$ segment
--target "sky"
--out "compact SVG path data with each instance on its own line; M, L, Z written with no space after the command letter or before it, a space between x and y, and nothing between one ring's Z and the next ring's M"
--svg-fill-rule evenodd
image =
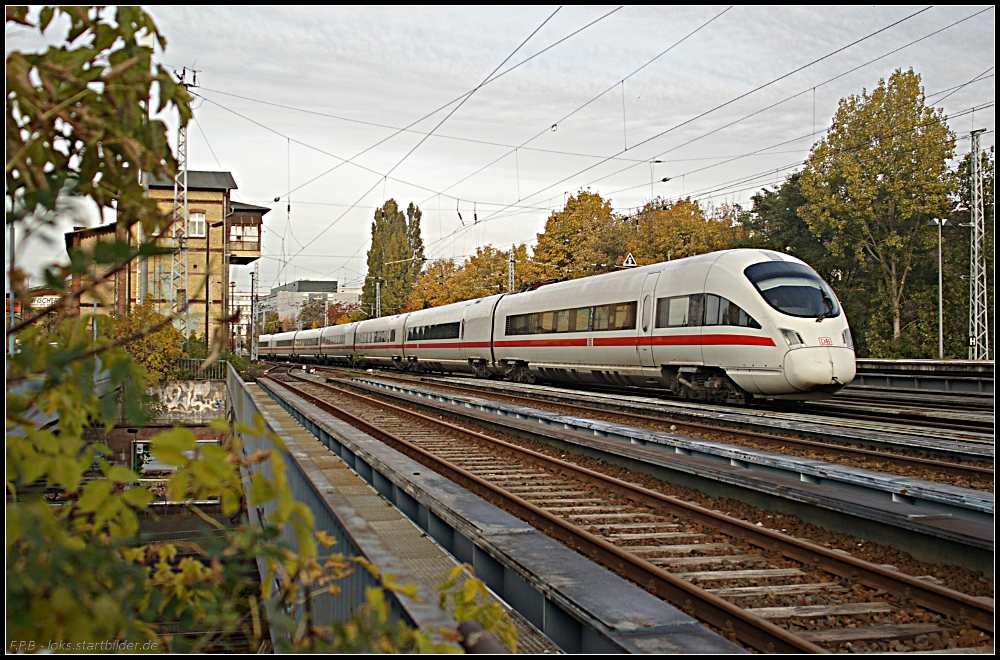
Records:
M263 288L300 279L336 279L344 286L361 286L374 212L387 199L420 206L426 257L463 259L488 243L505 250L514 244L534 242L549 214L582 188L598 192L625 214L656 196L671 200L689 196L705 204L750 203L750 196L798 169L830 123L840 99L869 90L900 68L919 72L929 105L943 109L956 136L956 157L970 151L969 130L983 128L982 146L989 149L995 138L995 9L988 7L660 7L611 5L595 7L155 7L148 9L169 43L155 58L169 68L197 70L195 121L189 127L189 169L231 171L237 183L234 200L271 207L265 219L259 275ZM17 257L23 265L65 258L61 240L23 245ZM6 29L5 49L37 49L44 40L22 28ZM251 266L233 268L238 290L249 290ZM176 139L176 116L163 115Z

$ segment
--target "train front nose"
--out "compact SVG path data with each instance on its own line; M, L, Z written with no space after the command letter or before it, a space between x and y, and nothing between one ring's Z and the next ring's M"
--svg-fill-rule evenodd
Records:
M831 347L805 347L788 351L784 359L784 375L790 386L804 392L816 391L833 393L850 383L855 378L855 352L847 348Z

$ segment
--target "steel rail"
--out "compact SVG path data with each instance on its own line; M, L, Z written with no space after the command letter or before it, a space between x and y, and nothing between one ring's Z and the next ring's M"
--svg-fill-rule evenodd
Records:
M378 399L295 376L300 380L416 419L499 446L525 459L584 481L597 484L636 503L708 525L762 548L775 550L790 559L814 566L844 578L858 580L867 586L910 598L916 604L992 633L994 608L968 595L825 548L817 544L754 525L610 476L515 445ZM332 414L343 413L400 446L409 448L435 462L447 463L409 442L339 409L296 387L289 386ZM539 509L538 515L572 534L580 534L580 542L594 543L599 549L607 541L577 529ZM662 574L675 582L677 578L653 565L656 573L642 579L632 579L640 584L659 588L657 578ZM502 497L519 499L486 482L483 488ZM726 631L725 621L716 624L717 616L704 620ZM742 638L736 621L732 621L738 638L751 646L750 641ZM448 463L448 468L460 474L465 471ZM621 570L617 563L604 564L613 570ZM727 612L734 606L723 600ZM655 592L676 604L667 594ZM476 484L483 480L470 474ZM755 649L769 651L766 646ZM612 545L617 552L625 552ZM703 617L696 607L697 616ZM783 629L767 624L786 633Z
M830 403L824 402L816 404L807 401L803 409L811 414L849 420L885 421L887 415L876 412L865 410L865 402L858 402L836 401ZM992 430L992 423L979 420L953 421L931 419L922 415L915 415L901 410L893 414L892 422L904 426L911 426L949 430L953 431L980 432Z
M755 438L773 445L792 445L807 449L821 449L826 452L849 457L859 457L889 461L901 467L912 467L934 469L952 476L994 478L994 470L990 468L964 465L948 462L864 449L854 448L842 445L769 434L755 431L737 431L727 428L704 423L672 420L668 415L660 416L648 415L569 403L549 401L554 405L591 414L596 411L642 422L662 423L668 420L680 429L687 427L740 436ZM439 383L435 381L421 381L426 384L443 389L467 393L475 392L477 396L483 396L483 392L475 388ZM487 393L512 399L534 408L538 404L538 400L520 395L503 393ZM380 377L394 378L381 374Z

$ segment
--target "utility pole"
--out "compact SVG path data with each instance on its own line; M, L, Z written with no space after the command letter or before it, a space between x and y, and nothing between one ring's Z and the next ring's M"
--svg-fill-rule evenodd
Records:
M256 307L255 272L251 271L250 275L251 279L251 290L250 294L251 300L251 308L249 328L250 357L251 361L257 361L257 343L256 320Z
M376 290L375 313L375 317L377 318L381 317L381 292L380 290L381 278L376 278Z
M191 333L190 310L187 299L189 290L187 240L189 216L188 193L188 148L187 127L181 124L178 129L177 150L178 171L174 181L173 225L170 293L171 311L178 316L184 309L184 337L189 337ZM180 74L175 73L179 79L179 83L187 89L197 86L197 72L192 70L192 81L188 81L188 70L185 66ZM209 312L206 304L206 318Z
M938 285L939 311L938 326L939 348L939 359L943 359L943 285L942 262L942 226L953 226L947 219L937 218L933 218L928 224L937 226L938 232Z
M980 136L986 129L979 129L971 132L972 152L971 183L972 192L970 258L969 360L989 360L989 340L988 321L989 311L987 285L988 284L984 251L985 222L984 217L983 185L980 158Z
M512 246L509 253L508 270L508 293L513 293L514 289L515 279L514 266L515 268L514 247Z

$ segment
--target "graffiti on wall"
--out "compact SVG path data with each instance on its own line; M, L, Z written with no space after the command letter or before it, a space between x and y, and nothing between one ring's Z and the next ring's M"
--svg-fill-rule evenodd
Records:
M185 381L169 381L161 387L149 389L148 393L156 397L165 408L158 417L158 421L182 424L203 424L226 415L226 390L224 381L187 380Z

